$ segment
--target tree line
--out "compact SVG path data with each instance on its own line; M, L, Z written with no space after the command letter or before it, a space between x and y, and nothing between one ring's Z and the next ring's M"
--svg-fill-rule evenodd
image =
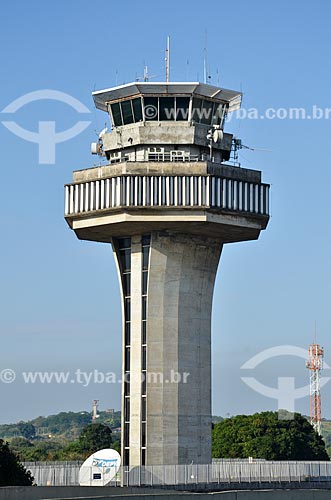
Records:
M274 412L264 412L251 415L240 415L225 419L213 425L212 434L212 458L236 459L255 458L275 461L280 460L287 460L328 461L329 457L322 437L317 434L306 418L298 413L291 415ZM84 427L78 439L64 445L62 449L56 449L56 444L49 442L43 442L44 448L40 449L41 443L34 443L26 438L14 438L9 445L0 438L0 486L19 485L29 485L34 483L31 474L24 469L19 461L60 460L83 460L98 449L109 448L114 448L119 451L120 445L119 440L113 439L112 432L109 426L95 422ZM18 439L24 440L19 445Z

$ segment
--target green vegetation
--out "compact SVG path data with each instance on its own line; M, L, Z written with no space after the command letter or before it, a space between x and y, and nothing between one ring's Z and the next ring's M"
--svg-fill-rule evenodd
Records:
M28 422L20 422L16 424L0 425L0 438L8 439L11 450L18 455L21 461L31 461L84 460L89 452L104 447L108 447L110 442L112 448L120 450L120 434L118 430L121 424L120 419L120 412L100 411L97 423L91 424L92 414L87 412L62 412L57 415L52 415L48 417L39 417ZM85 441L82 443L82 431L87 428L94 429L85 435ZM90 445L86 443L90 438ZM99 435L94 434L98 431Z
M82 412L64 412L46 417L41 416L28 422L20 422L16 424L10 424L0 425L0 438L8 438L23 437L29 439L38 439L51 437L63 441L74 440L78 438L83 428L91 422L92 414L83 410ZM120 411L111 413L106 411L100 411L97 422L109 426L111 429L120 427L121 423Z
M105 425L97 423L93 423L84 427L78 439L70 442L64 443L54 440L37 440L31 441L25 438L13 438L10 442L10 446L13 452L15 452L21 461L71 461L76 460L80 461L84 460L92 453L97 450L105 448L113 448L120 452L120 442L119 438L113 440L111 429Z
M323 420L322 423L322 432L323 438L326 444L326 448L329 455L331 458L331 421Z
M30 472L25 470L23 466L19 463L18 459L14 453L9 449L8 444L1 440L0 441L0 487L5 486L29 486L33 484L33 479Z
M294 420L278 420L278 413L266 412L248 416L239 416L225 419L213 415L213 456L225 458L245 458L249 456L268 459L328 460L325 450L331 455L331 421L323 421L322 430L326 446L321 438L314 433L306 417L296 414ZM45 417L39 417L31 421L8 425L0 425L0 438L4 438L9 441L10 449L23 461L49 461L82 460L95 450L110 446L120 452L120 412L101 412L96 424L91 424L92 414L85 411L75 413L71 412Z
M78 440L71 444L72 449L77 451L81 455L88 456L97 450L108 448L112 447L112 432L110 428L102 424L90 424L84 428Z
M248 416L242 415L226 419L214 425L212 451L214 458L246 458L250 457L271 460L329 460L324 441L314 430L306 418L295 412L293 420L280 420L277 412L263 412Z

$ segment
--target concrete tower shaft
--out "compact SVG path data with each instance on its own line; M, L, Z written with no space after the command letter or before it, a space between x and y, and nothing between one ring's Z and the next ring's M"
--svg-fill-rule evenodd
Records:
M109 159L107 165L74 172L73 183L66 186L65 218L79 239L112 243L121 285L123 326L122 446L123 463L130 466L191 463L207 463L211 461L211 315L214 284L222 248L225 243L257 239L268 222L269 185L261 183L261 172L235 167L224 163L230 156L232 136L223 132L225 115L240 105L241 94L198 83L160 84L143 83L127 85L95 93L94 97L97 107L109 112L113 128L111 132L103 134L95 150ZM156 116L149 114L152 105Z
M123 447L132 464L140 464L141 456L146 462L154 465L184 463L206 463L210 462L211 436L211 365L210 322L214 282L222 245L216 239L162 231L154 231L147 235L113 240L121 278L125 325L124 346L124 373L131 378L123 387L124 421ZM130 273L130 292L128 286L127 271ZM127 262L131 256L131 265Z

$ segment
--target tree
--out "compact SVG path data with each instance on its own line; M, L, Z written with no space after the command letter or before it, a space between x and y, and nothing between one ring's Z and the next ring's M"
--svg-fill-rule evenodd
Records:
M24 422L19 422L17 425L17 427L19 434L23 437L27 439L32 439L34 438L36 434L36 430L33 424Z
M41 441L39 442L18 448L16 452L20 459L26 461L38 461L57 460L60 453L63 447L60 443L48 441Z
M57 440L41 440L35 439L31 442L25 438L12 438L9 445L11 449L18 457L21 461L60 461L83 460L88 456L99 449L112 447L120 452L120 443L119 439L113 440L110 428L101 424L93 424L85 427L79 439L68 443Z
M82 431L80 435L77 443L79 451L86 453L92 453L104 448L108 448L111 447L112 441L112 432L110 428L102 424L97 423L93 423L86 426Z
M306 418L296 412L291 420L279 419L278 412L263 412L248 416L242 415L226 419L214 425L213 431L212 452L213 458L246 458L250 457L271 460L329 460L322 437L317 434Z
M17 456L10 451L8 444L1 440L0 441L0 486L31 486L33 483L33 478L30 472L25 470L23 466L18 460Z

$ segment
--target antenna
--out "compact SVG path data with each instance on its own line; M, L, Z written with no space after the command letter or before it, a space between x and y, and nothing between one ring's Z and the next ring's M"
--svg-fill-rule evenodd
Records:
M165 56L166 66L166 82L169 82L170 80L170 36L168 36L167 39L166 58Z
M271 150L267 149L252 147L246 145L242 143L242 140L236 137L233 137L232 142L233 160L233 164L236 166L240 166L239 160L239 156L238 154L239 150L243 149L247 149L253 151L260 151L271 152Z
M136 80L134 80L138 82L141 81L147 82L152 78L154 78L158 76L159 75L150 75L148 71L148 67L145 63L144 67L143 76L141 77L136 77Z
M217 67L216 71L217 79L217 86L220 86L220 79L219 70Z
M324 350L320 345L316 343L316 337L314 343L310 345L308 349L309 359L306 365L310 372L310 422L313 427L318 434L321 435L321 404L320 381L320 373L323 368L323 364Z
M207 30L205 30L204 35L204 82L206 85L207 81Z

